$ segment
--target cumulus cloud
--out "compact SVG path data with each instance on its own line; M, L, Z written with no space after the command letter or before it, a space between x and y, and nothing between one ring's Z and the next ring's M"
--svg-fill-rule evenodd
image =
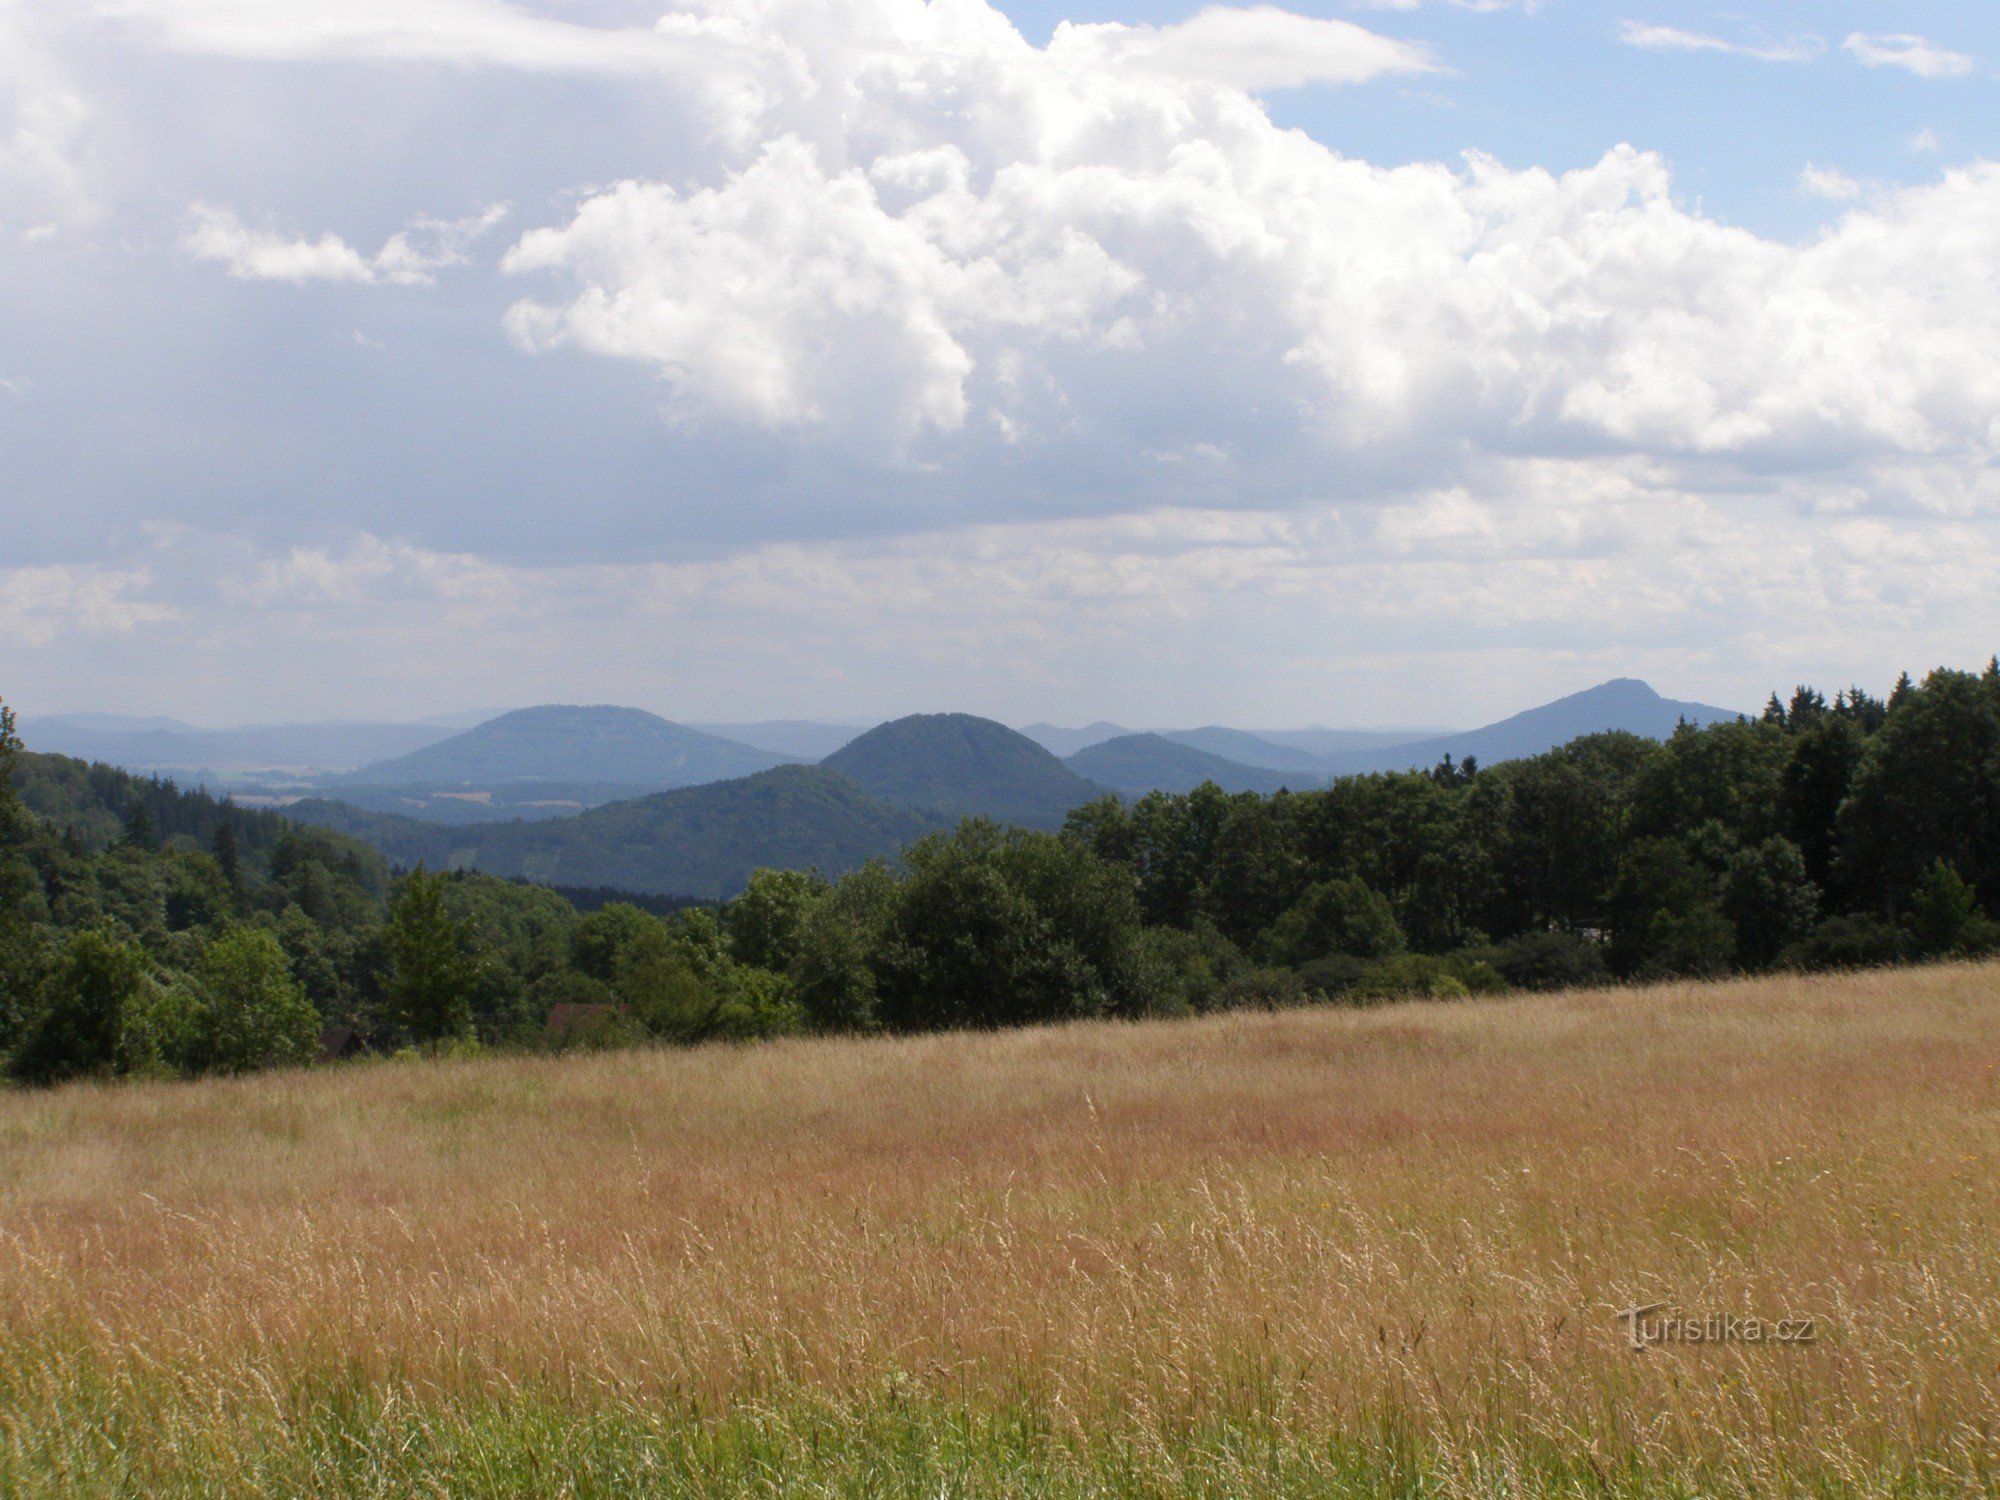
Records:
M1230 435L1169 430L1193 409L1214 428L1292 409L1304 438L1391 465L1449 449L1561 453L1591 447L1749 459L1886 450L1988 452L2000 381L2000 302L1984 269L2000 251L2000 168L1980 165L1883 198L1815 243L1788 245L1723 225L1681 204L1661 158L1621 146L1593 166L1561 175L1486 161L1379 169L1280 128L1241 88L1191 88L1064 39L1033 49L1009 27L941 27L896 0L853 1L886 23L813 62L813 87L771 113L786 126L753 160L700 184L628 182L586 199L569 223L530 232L505 259L510 272L554 275L563 293L523 300L509 324L529 348L564 344L651 364L667 379L676 412L863 439L1001 431L1016 443L1061 430L1148 451ZM1174 385L1174 400L1119 405L1150 372Z
M1271 6L1246 8L1209 7L1187 21L1168 26L1060 23L1048 49L1054 59L1077 67L1130 69L1174 79L1208 81L1253 91L1292 88L1314 83L1353 84L1387 75L1432 72L1438 67L1421 45L1389 38L1344 21L1303 16Z
M1854 32L1845 39L1843 46L1863 64L1872 67L1898 67L1925 78L1951 78L1969 75L1977 65L1973 56L1935 46L1921 35Z
M464 263L466 247L505 218L508 209L502 205L456 220L421 218L389 238L373 256L363 254L338 236L328 232L313 240L248 228L232 209L197 204L181 245L196 258L224 263L232 276L245 280L278 281L300 284L317 281L410 286L432 284L439 269Z
M1621 26L1620 39L1626 45L1657 51L1704 51L1743 56L1765 61L1782 62L1811 60L1825 50L1822 38L1808 35L1789 38L1781 42L1742 42L1663 25L1649 24L1628 20Z

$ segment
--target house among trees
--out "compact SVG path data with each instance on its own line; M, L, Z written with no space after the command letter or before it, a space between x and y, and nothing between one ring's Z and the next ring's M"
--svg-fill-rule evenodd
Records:
M316 1061L322 1064L337 1062L360 1055L365 1049L361 1040L355 1030L349 1027L329 1027L322 1030L320 1037L320 1046Z
M572 1033L578 1031L590 1032L599 1030L610 1023L612 1018L623 1014L626 1007L612 1003L559 1002L551 1008L545 1027L545 1035L551 1042L559 1042L569 1039Z

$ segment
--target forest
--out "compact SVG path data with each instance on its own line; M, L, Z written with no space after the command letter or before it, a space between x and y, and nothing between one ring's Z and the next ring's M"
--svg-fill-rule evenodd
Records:
M1859 688L1774 696L1760 717L1679 730L1663 743L1614 732L1492 767L1446 760L1428 771L1343 777L1324 790L1103 797L1073 811L1060 831L1031 831L970 818L834 880L810 870L759 870L734 900L683 906L391 864L358 841L166 782L27 750L0 705L0 1055L9 1078L35 1085L82 1076L226 1074L314 1060L331 1028L371 1053L596 1047L833 1032L898 1032L1539 989L1781 969L1864 968L2000 948L2000 660L1978 673L1941 669L1878 698Z

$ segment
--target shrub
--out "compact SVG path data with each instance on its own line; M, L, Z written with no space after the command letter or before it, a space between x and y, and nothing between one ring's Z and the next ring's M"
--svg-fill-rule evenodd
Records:
M1561 931L1543 930L1523 934L1481 954L1511 987L1532 990L1586 988L1607 982L1609 975L1602 944Z
M1819 924L1810 936L1786 949L1779 960L1783 966L1806 970L1861 969L1885 966L1901 961L1906 955L1906 938L1893 924L1873 915L1843 915L1830 918Z

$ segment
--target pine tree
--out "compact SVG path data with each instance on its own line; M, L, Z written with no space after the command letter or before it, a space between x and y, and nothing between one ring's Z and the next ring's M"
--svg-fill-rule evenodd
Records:
M142 795L134 798L128 809L120 842L126 847L147 852L157 851L159 847L158 835L149 805Z
M212 852L233 894L240 894L242 890L242 879L239 850L233 808L225 805L223 818L217 825L212 841Z
M418 1042L434 1044L471 1033L470 998L478 978L468 950L472 939L471 923L454 918L444 906L445 875L427 874L421 864L403 879L390 905L384 937L392 961L389 997L396 1018Z

